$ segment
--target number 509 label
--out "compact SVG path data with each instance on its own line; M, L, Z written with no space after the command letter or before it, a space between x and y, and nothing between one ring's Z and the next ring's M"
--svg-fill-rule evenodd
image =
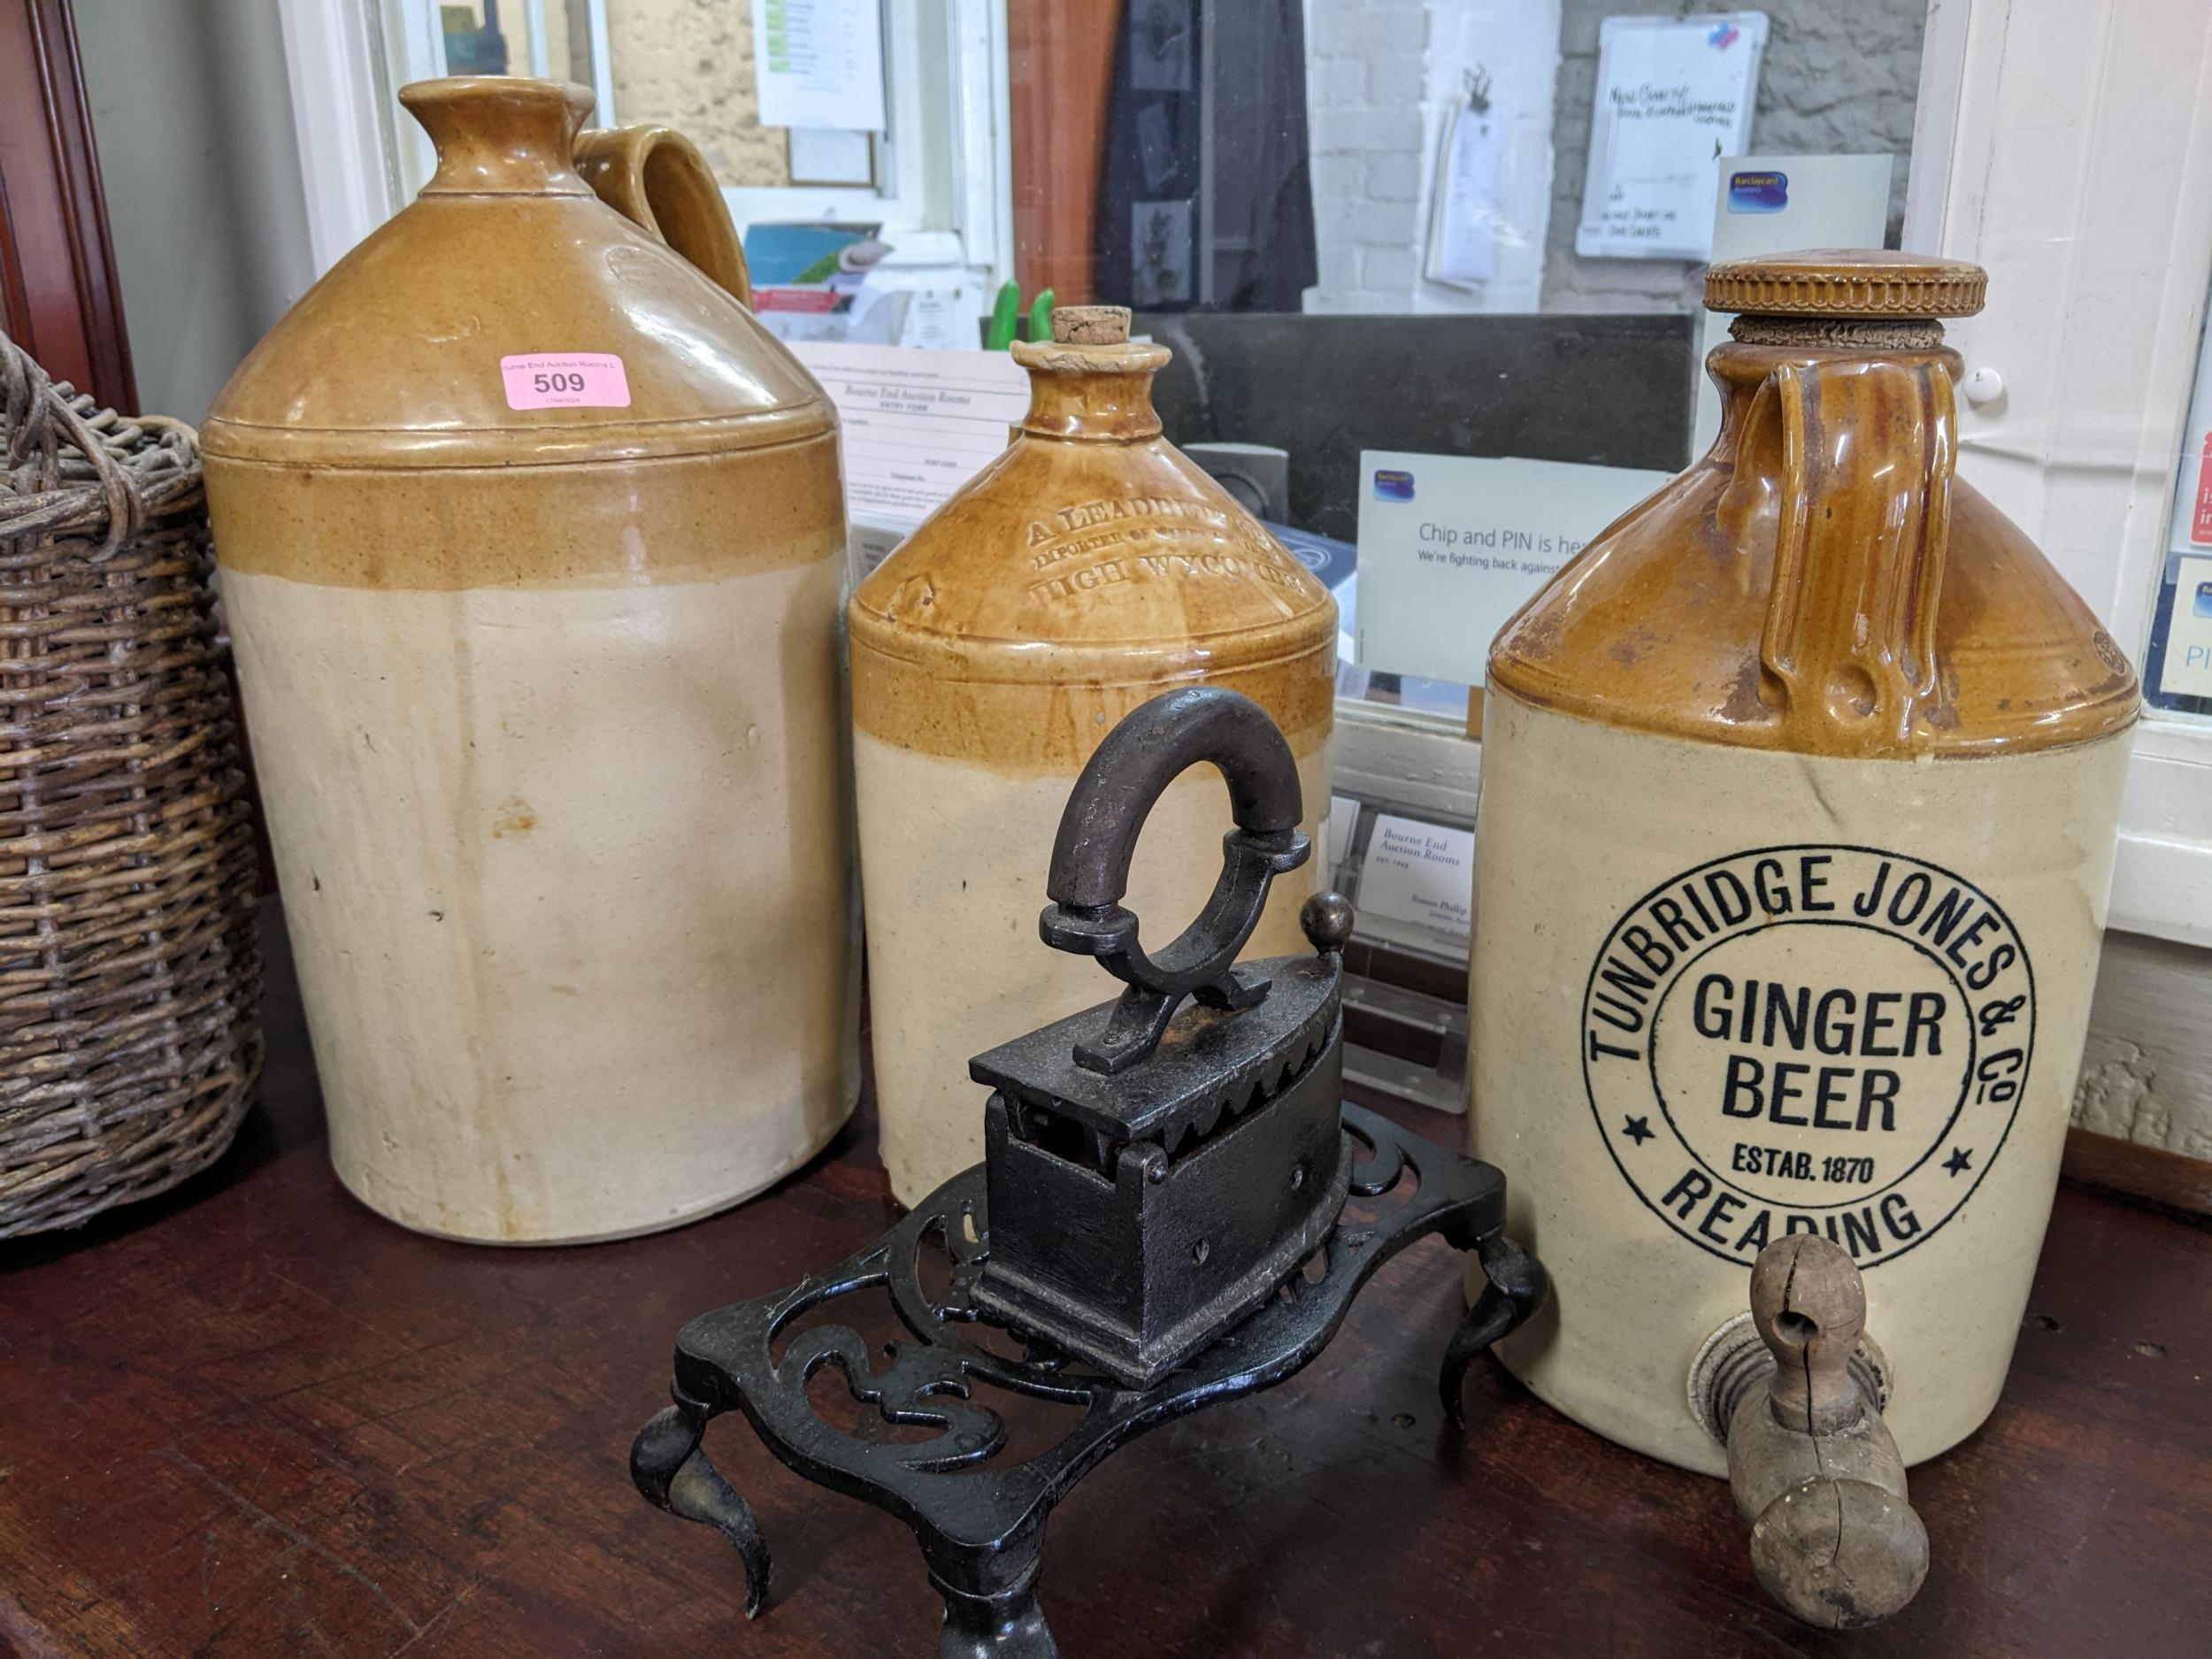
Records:
M511 409L520 411L555 407L629 407L631 399L622 359L613 354L547 353L503 356L500 361L506 402Z

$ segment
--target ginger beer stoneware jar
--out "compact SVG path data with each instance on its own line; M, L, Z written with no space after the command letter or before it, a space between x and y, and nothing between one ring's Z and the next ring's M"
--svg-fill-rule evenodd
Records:
M438 145L439 171L419 199L342 261L257 348L219 397L204 434L223 591L341 1178L369 1206L413 1228L474 1240L574 1241L657 1229L740 1201L808 1158L848 1116L856 1091L853 942L836 664L837 566L844 536L833 412L817 386L728 290L594 196L574 165L588 93L503 77L422 83L400 95ZM650 204L663 230L743 281L733 238L696 150L665 134L587 134L580 153L610 196Z
M1748 1268L1768 1240L1810 1231L1847 1249L1864 1279L1867 1327L1890 1363L1889 1425L1908 1463L1940 1453L1985 1420L2005 1376L2052 1200L2096 966L2138 685L2123 653L2026 538L1956 473L1955 356L1938 320L1981 308L1979 269L1895 253L1797 254L1714 267L1706 302L1740 317L1707 366L1724 395L1723 428L1709 454L1597 538L1501 632L1489 658L1471 984L1473 1144L1511 1178L1517 1231L1553 1273L1552 1309L1505 1347L1508 1363L1545 1400L1605 1435L1681 1465L1720 1473L1724 1453L1694 1415L1685 1382L1704 1340L1744 1309Z
M1111 308L1068 308L1055 315L1055 341L1013 346L1033 380L1033 405L1003 455L941 509L861 585L849 607L855 754L875 1070L885 1158L896 1197L910 1204L982 1157L985 1091L968 1079L969 1058L1097 1000L1095 965L1036 948L1047 861L1070 787L1095 746L1125 713L1162 690L1193 682L1223 683L1256 699L1284 730L1298 762L1310 833L1325 808L1336 635L1335 603L1302 565L1163 437L1149 388L1169 351L1127 340L1128 313ZM1140 843L1126 904L1173 934L1211 893L1232 813L1223 780L1210 769L1187 773L1161 796ZM1315 880L1310 868L1278 880L1247 955L1301 949L1297 915Z

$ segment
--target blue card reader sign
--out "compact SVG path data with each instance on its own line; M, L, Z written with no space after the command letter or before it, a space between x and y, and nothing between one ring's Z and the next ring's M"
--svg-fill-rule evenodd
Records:
M2164 626L2163 649L2158 658L2155 692L2170 697L2212 698L2212 557L2183 556L2176 561L2175 583Z

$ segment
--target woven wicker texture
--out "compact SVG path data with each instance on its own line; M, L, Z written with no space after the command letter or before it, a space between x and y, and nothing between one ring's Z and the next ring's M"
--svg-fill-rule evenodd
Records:
M225 673L196 442L188 426L150 417L129 421L54 383L12 342L0 336L4 449L0 483L0 1238L75 1225L110 1207L159 1193L208 1164L227 1147L248 1105L262 1059L255 922L257 865L231 687Z

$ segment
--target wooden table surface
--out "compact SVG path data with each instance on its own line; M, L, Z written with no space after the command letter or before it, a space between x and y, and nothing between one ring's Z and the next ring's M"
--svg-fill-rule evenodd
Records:
M180 1190L72 1234L0 1247L0 1653L24 1655L928 1655L939 1616L908 1532L884 1514L804 1485L726 1417L708 1445L757 1509L777 1555L765 1614L748 1625L737 1561L717 1534L648 1508L626 1479L628 1440L663 1401L672 1333L693 1313L785 1284L870 1240L892 1217L866 1116L803 1173L739 1210L645 1240L549 1251L473 1248L414 1236L358 1207L329 1172L311 1062L280 942L273 952L265 1100L223 1164ZM1440 1242L1416 1246L1379 1274L1327 1353L1284 1386L1163 1428L1112 1457L1055 1516L1041 1597L1066 1659L1136 1655L2120 1655L2212 1654L2212 1233L2071 1187L2062 1191L2004 1402L1978 1437L1912 1477L1935 1563L1919 1601L1886 1628L1845 1639L1798 1628L1757 1590L1726 1489L1617 1448L1557 1417L1486 1361L1470 1378L1467 1431L1440 1423L1434 1367L1460 1307L1455 1260ZM1404 1121L1449 1141L1458 1122L1411 1112Z

